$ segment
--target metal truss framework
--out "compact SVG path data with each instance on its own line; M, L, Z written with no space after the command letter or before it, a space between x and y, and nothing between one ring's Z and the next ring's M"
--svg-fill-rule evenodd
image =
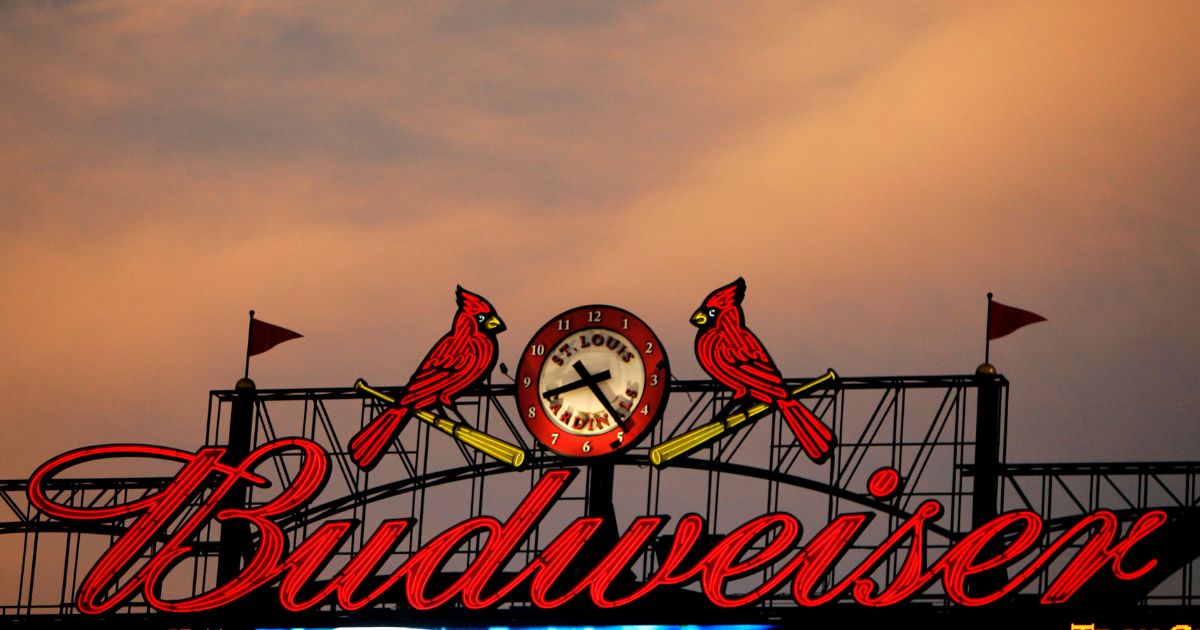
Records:
M970 529L978 483L999 485L993 512L1019 508L1035 510L1053 527L1092 510L1105 507L1131 518L1153 506L1191 515L1199 504L1197 485L1200 463L1072 464L1008 464L1003 462L1008 383L1003 377L953 376L843 378L832 385L806 393L802 399L839 437L832 460L820 467L808 461L780 417L772 412L749 426L661 469L649 465L648 448L712 420L731 401L719 385L710 381L673 381L666 415L643 443L612 459L612 508L620 528L636 515L697 513L705 518L712 538L762 512L787 511L795 514L813 530L840 513L871 510L879 516L829 578L832 585L922 501L934 498L945 505L945 515L931 530L930 548L943 548ZM529 456L520 470L507 467L416 421L390 446L384 464L368 475L349 460L345 444L382 408L352 388L258 390L254 394L252 446L290 435L313 439L331 453L331 477L325 489L307 507L281 520L293 546L327 518L353 518L364 524L338 556L353 557L382 518L412 517L418 521L389 566L395 567L447 524L487 513L501 518L547 469L570 467L585 469L549 517L526 542L518 556L530 561L567 520L583 515L599 501L592 478L605 468L562 458L530 441L515 414L513 384L488 384L471 391L439 413L527 449ZM121 523L83 527L49 520L28 505L25 480L0 482L5 515L0 518L0 540L19 541L21 557L15 599L0 600L0 620L71 618L73 595L92 561L124 531ZM51 487L54 500L78 506L116 505L162 489L169 478L56 479ZM174 569L170 586L180 598L215 587L221 526L212 524L199 535L193 555ZM977 463L976 404L982 382L996 387L1000 463L990 467ZM1154 591L1140 595L1144 605L1194 605L1197 595L1193 553ZM204 445L225 445L236 390L211 391ZM868 476L885 465L901 473L902 489L888 500L876 500L864 492ZM297 462L280 455L258 469L278 487L291 479ZM764 619L796 607L782 594L761 603ZM459 549L449 568L466 566L483 546L479 539ZM638 577L645 579L657 568L654 548L641 557ZM136 600L117 612L130 618L155 615ZM949 605L942 592L930 591L913 600L918 604ZM899 570L895 557L876 570L882 580ZM267 501L270 490L251 493L250 504ZM502 608L519 611L529 603L509 602ZM1045 587L1041 582L1027 586L1027 594ZM403 610L397 600L379 606Z

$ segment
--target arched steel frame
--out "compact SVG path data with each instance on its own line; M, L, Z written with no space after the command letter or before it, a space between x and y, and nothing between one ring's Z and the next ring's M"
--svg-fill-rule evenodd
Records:
M708 422L729 403L728 395L712 381L672 381L668 412L645 442L614 459L619 497L613 500L618 520L685 509L704 516L714 536L758 513L790 510L815 525L845 511L876 511L879 529L856 544L856 551L865 554L921 500L935 499L946 505L946 516L931 528L934 548L944 546L970 528L976 441L972 398L980 382L975 375L841 378L836 384L807 393L803 399L840 437L833 458L822 467L807 462L784 424L774 413L662 469L649 465L648 448ZM532 442L515 418L513 384L488 384L476 387L440 413L527 449L530 457L521 469L513 469L415 422L392 444L382 466L369 475L355 467L346 454L348 438L381 409L353 388L280 389L255 391L252 445L287 436L301 436L316 441L331 453L333 472L324 492L308 506L280 520L296 543L327 517L355 518L364 523L405 515L419 522L397 562L439 530L420 527L447 515L430 509L454 506L454 521L499 510L551 468L584 467L585 473L560 503L565 516L581 515L590 501L587 462L565 460ZM1078 514L1101 507L1117 508L1122 518L1132 518L1151 507L1169 507L1175 515L1196 509L1200 463L1133 464L1002 464L998 509L1021 506L1040 511L1052 532ZM120 523L79 528L49 520L28 505L23 480L0 481L0 496L8 512L0 522L0 534L22 539L17 598L0 603L0 621L73 615L72 597L90 558L123 531ZM117 504L160 489L168 480L160 478L55 480L51 489L56 500L77 505ZM174 587L200 593L214 585L220 526L204 529L196 542L196 555L178 572L191 572ZM211 392L204 444L225 444L235 390ZM1145 604L1191 605L1197 597L1193 561L1183 562L1168 593L1148 593ZM865 493L866 478L881 465L897 469L904 482L898 495L877 501ZM265 466L267 476L286 485L295 464L281 455ZM555 532L537 530L522 550L531 558ZM340 555L348 558L363 544L370 528L364 526ZM1001 376L1001 447L1007 419L1007 383ZM934 590L914 601L946 605L945 597ZM136 601L118 612L139 617L150 612ZM468 563L481 546L475 543L461 550L460 563ZM878 569L883 579L899 570L893 559ZM779 596L763 603L764 608L795 606ZM653 553L642 561L642 576L655 570ZM454 487L458 501L433 495ZM270 497L255 490L251 504Z

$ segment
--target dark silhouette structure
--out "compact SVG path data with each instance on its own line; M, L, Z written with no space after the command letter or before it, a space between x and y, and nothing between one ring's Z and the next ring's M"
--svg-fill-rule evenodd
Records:
M601 461L566 460L531 443L515 419L513 384L477 384L439 413L528 450L529 456L519 469L497 462L418 422L389 444L378 466L368 472L353 464L347 441L384 408L355 388L259 390L246 378L233 390L211 391L203 444L229 446L231 460L278 436L301 436L317 442L332 454L332 475L320 497L281 520L294 545L327 518L356 518L365 524L332 564L351 558L379 519L410 517L418 522L395 554L401 559L448 525L485 513L502 518L547 469L583 468L577 481L518 554L513 563L531 560L567 521L584 514L607 518L610 539L635 515L699 513L709 525L705 545L752 516L777 510L796 514L813 533L840 512L874 511L876 525L846 554L846 567L870 549L923 500L936 498L947 510L931 529L931 553L1003 511L1020 508L1038 511L1052 534L1089 511L1107 507L1128 523L1152 507L1166 511L1171 519L1155 539L1163 559L1151 574L1135 582L1091 584L1071 606L1048 609L1035 603L1046 582L1043 575L1013 597L980 610L957 606L935 587L887 610L871 610L849 603L806 610L781 592L748 609L717 610L686 587L656 598L655 604L602 611L573 604L545 612L517 599L481 612L450 607L424 612L408 610L398 596L354 613L337 610L333 605L295 615L272 605L268 588L259 603L242 603L226 613L187 617L158 614L136 599L109 616L88 619L72 607L73 594L93 561L124 529L122 521L82 526L48 519L28 505L25 480L0 481L0 533L23 550L14 592L0 593L0 624L64 623L102 627L224 627L380 624L483 626L570 623L811 623L894 624L910 620L928 627L989 627L1008 614L1052 620L1066 627L1086 613L1103 624L1148 626L1149 619L1187 612L1194 623L1197 588L1193 576L1199 554L1200 462L1074 463L1007 463L1006 454L1008 380L983 366L977 375L844 377L803 394L803 403L840 437L826 463L811 462L778 411L660 469L648 464L648 448L712 420L729 402L727 389L712 381L673 381L667 414L640 446ZM173 569L171 584L180 597L207 590L236 574L256 540L249 528L210 526L198 537L194 553ZM125 502L165 487L169 477L58 479L49 486L56 500L81 506ZM884 500L867 493L868 476L885 465L900 472L900 490ZM278 456L258 472L286 485L296 464ZM272 490L246 487L228 497L226 506L263 502ZM480 540L458 549L444 571L459 571L481 550ZM658 555L648 548L627 580L635 582L653 574ZM876 570L881 582L900 568L891 559ZM977 576L982 588L1005 577L1002 571ZM791 386L811 379L785 379Z

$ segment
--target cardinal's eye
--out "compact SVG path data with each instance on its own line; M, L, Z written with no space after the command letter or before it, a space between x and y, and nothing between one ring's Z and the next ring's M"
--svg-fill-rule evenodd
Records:
M708 315L711 317L716 317L717 313L717 309L713 308L709 308Z
M485 316L481 314L477 316L478 321L481 323L485 321Z

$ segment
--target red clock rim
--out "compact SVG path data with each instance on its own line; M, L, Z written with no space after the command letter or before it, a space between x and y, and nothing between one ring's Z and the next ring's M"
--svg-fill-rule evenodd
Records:
M518 411L527 429L546 448L564 457L581 458L597 458L624 452L636 446L649 435L665 409L669 393L669 359L662 342L645 321L627 310L610 305L592 304L568 309L552 317L536 332L523 349L515 374ZM610 445L619 428L588 437L560 430L557 443L553 443L552 435L557 428L536 397L530 402L528 391L535 392L543 363L549 358L548 354L533 356L531 349L540 344L548 351L570 335L589 328L609 329L627 338L639 349L646 342L653 342L653 348L648 361L646 354L642 355L646 378L646 385L637 406L649 405L648 417L626 435L624 442L614 448ZM605 322L605 313L629 318L629 329L622 329ZM584 317L588 311L601 311L601 322L583 322L575 329L574 317ZM558 321L571 318L573 328L565 331L557 329ZM649 386L650 377L657 371L660 375L659 386ZM582 450L584 442L598 442L589 453ZM534 407L535 418L529 418L526 409L530 406ZM528 388L521 387L525 376L532 380ZM640 416L635 409L633 416Z

